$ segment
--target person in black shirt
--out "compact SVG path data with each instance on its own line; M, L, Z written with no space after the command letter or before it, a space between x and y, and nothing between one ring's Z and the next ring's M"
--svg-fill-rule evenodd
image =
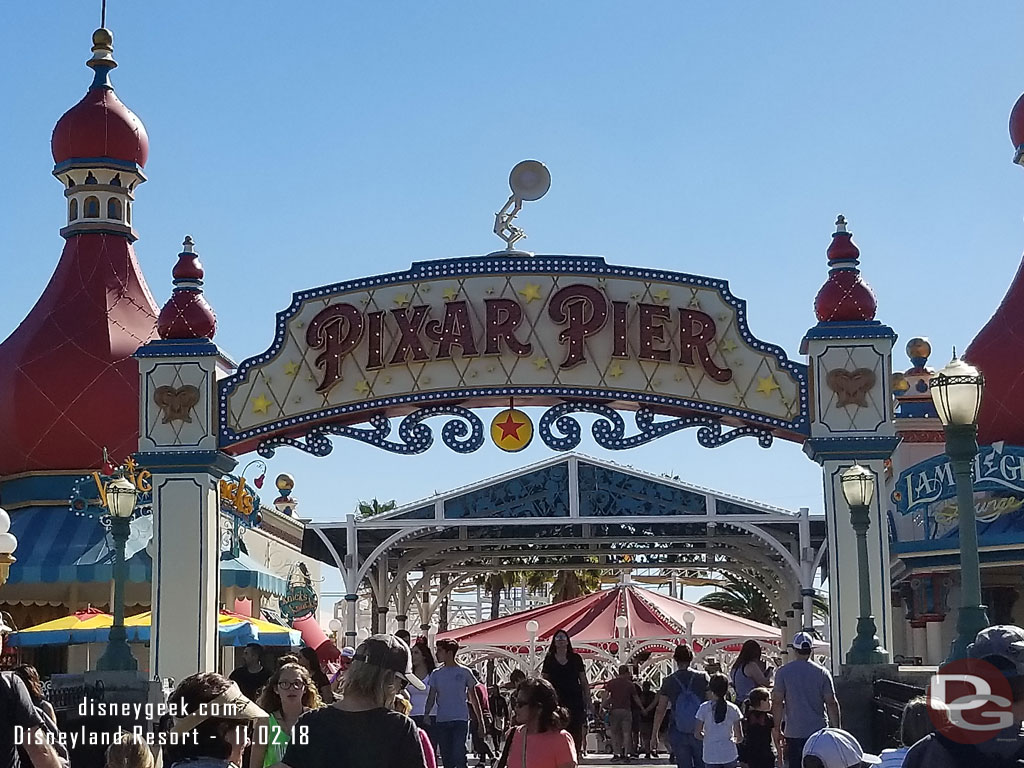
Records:
M344 680L341 699L332 705L303 714L296 723L294 737L287 748L282 763L289 768L427 768L417 726L407 717L389 708L399 690L408 683L421 690L426 686L412 673L409 647L392 635L375 635L363 641L359 646Z
M261 690L270 678L271 674L262 664L263 647L257 643L250 643L243 650L243 665L237 668L229 675L229 679L237 683L240 690L246 698L255 701L258 697Z
M552 641L542 666L542 676L550 682L558 695L559 704L568 710L570 717L566 730L572 735L578 754L583 754L587 712L593 707L590 688L582 658L579 654L574 651L568 633L564 630L559 630L552 636Z

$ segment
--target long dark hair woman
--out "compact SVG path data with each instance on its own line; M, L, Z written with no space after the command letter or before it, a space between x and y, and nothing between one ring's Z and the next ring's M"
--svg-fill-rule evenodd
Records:
M305 645L299 651L298 663L307 669L323 703L328 704L333 703L335 698L329 678L323 671L318 657L315 650Z
M582 657L573 650L569 634L561 628L553 636L542 666L542 677L550 682L557 694L559 704L568 711L569 720L565 727L573 737L577 754L582 754L587 717L587 713L592 706L592 697L583 662Z
M512 732L507 751L503 756L508 766L516 768L577 768L578 756L573 736L563 728L570 714L559 706L555 688L545 679L526 679L517 689L514 701L518 725Z
M413 673L428 687L430 683L430 677L436 667L435 659L425 638L417 638L411 648L411 654ZM411 704L411 717L420 728L425 728L425 706L428 693L409 686L406 691Z
M736 702L742 706L753 689L759 687L769 687L770 683L762 659L762 650L760 644L754 640L747 640L742 646L739 654L731 670L731 681L736 694Z
M425 768L425 760L417 727L407 716L394 711L391 707L394 698L407 684L422 689L423 684L412 672L409 647L396 636L373 635L359 645L344 679L341 698L333 704L304 714L296 725L296 735L287 748L282 763L292 768Z
M42 710L56 723L56 716L53 707L46 699L44 693L41 679L35 667L27 664L22 664L14 668L14 672L25 684L29 692L33 705Z

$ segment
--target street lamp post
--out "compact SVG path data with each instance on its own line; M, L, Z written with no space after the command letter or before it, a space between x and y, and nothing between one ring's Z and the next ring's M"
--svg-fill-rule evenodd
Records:
M867 545L867 533L870 523L869 507L875 491L875 477L871 471L857 464L842 473L841 480L842 493L850 509L852 527L856 535L859 579L859 598L860 606L856 635L846 658L847 665L886 664L890 657L879 641L871 604L870 576Z
M5 584L9 576L10 567L16 560L13 554L17 547L18 542L16 537L9 531L10 525L10 518L5 510L0 509L0 587Z
M137 499L137 488L120 472L105 487L106 504L110 517L111 533L115 543L113 624L110 631L107 648L97 663L97 669L103 671L135 671L139 666L127 642L124 624L125 550L130 531L130 522Z
M931 396L945 431L945 451L949 459L956 485L958 517L958 527L961 556L961 604L957 624L957 636L952 645L949 660L965 658L968 644L973 643L978 633L989 625L985 607L982 603L979 552L975 510L972 465L978 453L977 434L977 420L984 388L984 377L977 369L962 360L954 358L946 367L932 377L930 381Z

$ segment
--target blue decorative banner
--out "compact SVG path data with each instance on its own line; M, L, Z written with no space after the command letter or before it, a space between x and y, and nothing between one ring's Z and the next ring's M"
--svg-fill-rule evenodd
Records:
M955 482L948 457L942 454L912 466L900 474L890 497L900 515L907 515L926 508L935 502L956 497ZM973 470L976 493L1024 494L1024 447L1006 446L1000 442L990 446L982 447L974 463Z

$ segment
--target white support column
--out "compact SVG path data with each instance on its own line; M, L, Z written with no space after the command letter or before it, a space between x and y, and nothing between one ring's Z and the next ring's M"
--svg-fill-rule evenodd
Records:
M357 639L358 587L357 581L359 568L358 538L354 514L350 513L346 517L346 553L344 557L345 565L344 578L347 592L345 596L346 606L346 622L345 645L357 647Z
M141 381L139 465L152 473L154 533L150 549L152 560L152 625L150 651L150 674L179 681L190 674L217 670L219 646L218 609L220 552L219 521L219 480L236 465L235 459L217 450L216 373L219 349L207 339L155 340L137 350Z
M921 658L923 664L929 664L929 658L927 644L927 632L925 626L920 625L911 627L913 655Z
M841 491L839 475L855 463L869 468L877 480L871 505L868 543L871 607L882 649L891 648L892 628L888 524L883 461L890 458L900 440L895 430L891 384L892 372L891 352L897 336L893 330L875 319L875 299L859 275L859 252L841 215L828 252L829 278L816 300L817 325L806 332L800 351L808 356L809 391L806 411L810 417L809 436L803 447L805 453L822 466L829 553L830 622L833 669L844 661L855 636L859 607L859 575L856 540L850 520L850 513Z
M855 462L847 461L824 461L826 520L830 551L829 583L830 613L829 618L833 658L837 664L844 659L856 635L858 614L860 574L857 557L856 537L851 524L850 511L841 491L841 474ZM870 506L871 522L867 533L871 605L879 639L886 650L892 647L892 593L889 581L889 543L886 517L883 505L885 500L876 490ZM875 489L884 487L884 468L882 459L862 459L857 462L871 471L879 481Z

